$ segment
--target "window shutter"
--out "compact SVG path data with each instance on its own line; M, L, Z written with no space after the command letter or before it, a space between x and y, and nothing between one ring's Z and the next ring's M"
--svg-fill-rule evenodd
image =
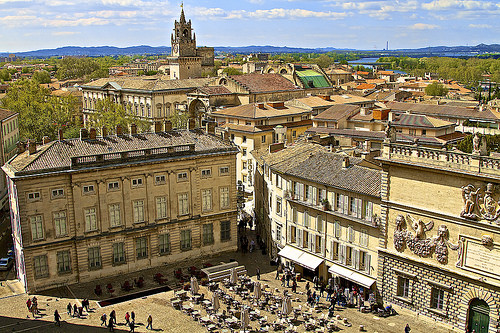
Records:
M299 184L299 199L302 201L304 201L304 184L300 183Z
M346 255L345 257L346 251L346 246L344 245L340 245L339 248L339 259L340 263L345 264L346 260Z
M334 225L335 228L334 233L335 237L339 238L340 236L340 224L337 220Z
M352 262L353 260L353 265L356 270L359 270L359 254L360 256L359 250L353 249L352 256L353 254Z
M362 200L360 198L356 199L357 201L357 217L361 219L362 217Z
M365 271L369 274L371 274L371 255L367 253L365 253Z
M312 187L312 203L315 205L317 205L317 189L316 187Z
M315 237L312 233L309 238L310 238L309 247L309 251L313 253L315 253Z
M373 204L372 202L368 202L366 203L367 207L366 218L369 222L370 221L372 220L372 216Z
M291 180L288 180L287 183L286 189L290 192L292 188L292 184Z
M339 208L340 212L344 213L344 196L342 194L338 194L337 192L337 195L340 199L339 198L340 206Z
M334 241L331 241L330 248L330 257L333 261L334 249Z
M344 200L343 207L343 214L348 215L349 213L349 197L347 195L343 195Z
M287 229L287 242L291 242L291 226L288 226Z
M297 229L297 244L301 247L303 246L303 242L302 231L299 229Z

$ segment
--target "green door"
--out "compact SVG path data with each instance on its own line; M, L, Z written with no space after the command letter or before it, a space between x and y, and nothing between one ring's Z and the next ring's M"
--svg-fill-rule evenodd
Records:
M488 333L489 323L489 307L485 301L477 299L474 299L471 303L469 309L469 332L475 331L475 333Z

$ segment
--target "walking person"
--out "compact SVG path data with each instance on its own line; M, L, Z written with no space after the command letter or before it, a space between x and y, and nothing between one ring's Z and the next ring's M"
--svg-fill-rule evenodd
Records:
M129 332L135 332L135 323L132 321L128 323L130 330Z
M318 288L318 278L319 277L315 276L313 278L314 287L317 288Z
M151 315L149 315L147 319L147 324L146 329L152 329L150 330L154 329L152 327L152 322L153 320Z
M54 313L54 317L55 325L60 327L61 325L60 321L61 317L59 314L57 308Z
M72 307L71 303L68 303L67 308L67 314L71 316L72 312Z
M135 323L135 313L133 310L131 313L131 319L132 323L136 324Z
M126 312L125 317L126 326L127 325L131 324L130 323L130 316L129 312Z
M257 266L256 271L257 280L260 280L260 270Z
M109 331L112 331L110 332L114 331L114 326L113 317L112 319L111 314L108 322L108 327Z
M101 317L101 327L103 324L106 328L107 324L107 317L106 313L103 313Z
M77 316L78 314L78 308L76 302L73 307L73 317Z
M115 325L116 323L116 314L115 310L111 310L113 311L111 312L109 318L110 316L110 320L112 320Z
M405 330L404 328L405 333L410 333L411 329L409 325L410 324L406 324Z

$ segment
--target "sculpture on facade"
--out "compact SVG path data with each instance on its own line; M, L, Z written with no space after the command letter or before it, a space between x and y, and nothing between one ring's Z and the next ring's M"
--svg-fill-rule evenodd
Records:
M464 207L460 215L462 217L475 220L479 218L475 213L478 193L480 192L480 187L476 189L471 183L469 185L461 187L462 191L462 196L464 203Z
M434 253L438 262L442 264L446 264L448 259L448 248L454 250L459 250L461 243L459 242L456 246L448 242L448 230L445 224L438 227L437 235L435 237L425 238L425 232L431 230L434 226L434 222L432 221L425 223L420 219L416 219L408 214L407 216L410 225L415 232L414 233L403 227L407 219L402 215L398 215L396 218L396 226L394 232L394 246L396 250L400 252L403 251L405 245L415 254L421 257L429 257Z
M386 126L385 131L385 141L388 142L392 142L396 141L396 133L395 129L392 125L390 121L389 121Z
M460 214L461 217L472 220L486 220L490 222L494 221L498 224L500 224L500 203L494 198L495 186L491 183L487 183L485 192L481 194L481 187L476 188L475 186L471 184L462 187L462 196L464 203L463 209Z

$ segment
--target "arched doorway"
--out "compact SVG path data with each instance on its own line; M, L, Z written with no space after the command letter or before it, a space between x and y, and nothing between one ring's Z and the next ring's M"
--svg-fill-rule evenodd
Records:
M470 302L469 308L468 321L468 326L469 332L475 331L477 333L488 333L489 327L489 318L490 308L488 304L483 300L476 298Z
M197 122L196 126L201 126L201 122L202 118L206 115L206 108L204 104L201 100L197 99L194 99L190 104L188 109L189 113L189 118L195 118Z

